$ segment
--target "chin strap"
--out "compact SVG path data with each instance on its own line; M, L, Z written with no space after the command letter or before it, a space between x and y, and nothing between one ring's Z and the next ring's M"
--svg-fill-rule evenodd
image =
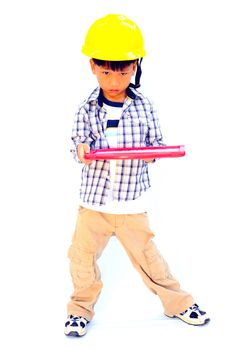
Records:
M129 87L132 87L136 89L140 87L140 80L142 72L141 66L142 60L144 58L140 58L137 63L137 68L135 78L135 84L131 83L130 83Z

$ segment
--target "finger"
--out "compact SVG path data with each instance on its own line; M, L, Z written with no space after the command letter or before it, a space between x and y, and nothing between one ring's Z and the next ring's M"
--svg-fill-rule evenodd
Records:
M77 151L79 160L82 162L84 157L84 150L83 145L78 145L78 147Z

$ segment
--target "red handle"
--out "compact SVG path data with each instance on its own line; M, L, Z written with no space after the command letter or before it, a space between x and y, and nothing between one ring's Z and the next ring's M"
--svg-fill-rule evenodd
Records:
M185 155L185 148L182 144L178 146L159 146L141 147L119 148L107 148L95 150L91 150L90 153L86 153L84 157L85 159L94 160L127 159L135 159L166 158L181 157Z

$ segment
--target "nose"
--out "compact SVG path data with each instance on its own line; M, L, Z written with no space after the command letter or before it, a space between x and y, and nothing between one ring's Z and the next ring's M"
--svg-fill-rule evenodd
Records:
M111 78L110 83L110 87L113 89L118 88L120 84L119 78L118 77L113 75Z

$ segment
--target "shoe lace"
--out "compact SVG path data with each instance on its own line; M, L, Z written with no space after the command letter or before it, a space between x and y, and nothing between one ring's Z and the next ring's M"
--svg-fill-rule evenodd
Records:
M76 316L70 315L70 319L73 321L86 321L84 322L88 323L90 322L83 317L81 316Z
M195 312L200 312L199 307L196 303L194 304L184 311L179 314L184 315L188 310L197 311Z
M201 316L206 315L206 312L201 310L200 309L198 305L196 304L194 304L192 308L193 311L195 311L201 315Z
M199 307L196 303L194 304L189 308L192 309L194 311L200 311L199 308Z

